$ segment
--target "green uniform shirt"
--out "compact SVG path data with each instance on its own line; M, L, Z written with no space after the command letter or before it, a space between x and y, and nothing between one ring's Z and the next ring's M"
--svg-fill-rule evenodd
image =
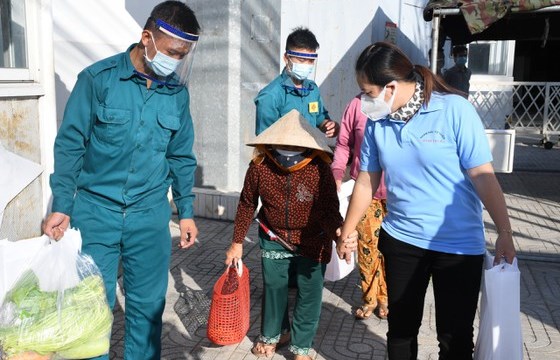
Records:
M256 135L258 135L284 115L293 109L298 110L302 116L306 118L311 125L318 127L322 124L325 119L329 119L329 115L323 104L319 89L316 83L310 80L304 80L302 88L296 88L285 68L280 75L260 91L254 101L256 105Z
M50 180L53 196L52 211L71 215L76 191L92 201L110 209L120 210L149 208L166 196L171 184L180 219L193 217L192 205L194 197L192 190L197 163L193 152L194 132L189 106L189 94L186 87L170 85L177 80L174 76L168 79L169 83L152 82L150 89L146 88L146 80L135 71L130 59L130 52L135 45L133 44L127 51L97 62L82 71L67 103L62 124L57 135L54 148L55 165Z

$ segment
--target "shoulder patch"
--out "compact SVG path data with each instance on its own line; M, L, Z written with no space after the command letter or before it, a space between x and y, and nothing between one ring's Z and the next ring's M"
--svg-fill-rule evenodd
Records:
M87 68L85 69L93 76L95 76L104 71L108 69L110 69L116 67L120 58L123 54L121 53L99 61L91 65Z

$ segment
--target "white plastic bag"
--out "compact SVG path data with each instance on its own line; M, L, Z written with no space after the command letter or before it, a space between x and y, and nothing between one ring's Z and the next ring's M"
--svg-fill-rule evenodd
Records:
M351 252L351 260L348 264L345 259L340 259L337 254L336 249L336 242L333 240L331 259L326 268L325 277L325 281L337 281L345 277L352 272L355 266L355 254ZM340 206L340 213L343 218L345 217L349 203L349 199L352 193L355 181L353 180L349 180L342 184L340 192L338 194Z
M350 263L347 263L345 259L340 259L337 254L336 249L336 242L333 241L333 247L332 252L331 259L326 268L325 277L324 277L326 281L337 281L342 279L352 272L355 266L355 258L354 253L351 253L351 258Z
M521 330L520 309L520 273L516 257L510 265L503 260L499 265L493 266L494 256L487 252L485 258L482 284L481 289L482 295L480 309L479 331L476 343L474 360L518 360L523 358L523 346Z
M103 281L100 272L91 257L80 253L81 239L80 232L69 228L60 241L47 243L38 250L35 257L6 292L0 307L0 347L7 356L21 356L33 353L61 359L83 359L105 354L109 351L110 333L112 322L112 313L107 302Z
M355 180L351 179L343 183L342 183L339 193L338 191L339 206L339 210L342 217L344 218L346 217L346 213L349 205L349 201L355 184Z
M0 240L0 304L2 303L6 293L26 269L28 269L32 261L40 250L50 242L47 236L42 236L35 238L15 241L11 241L7 239Z

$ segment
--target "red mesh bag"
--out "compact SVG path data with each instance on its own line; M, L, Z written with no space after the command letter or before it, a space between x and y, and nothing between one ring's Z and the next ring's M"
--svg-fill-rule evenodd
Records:
M236 267L229 267L220 277L214 285L207 330L207 337L214 343L220 345L228 345L241 342L249 330L250 316L250 299L249 272L246 266L239 259Z

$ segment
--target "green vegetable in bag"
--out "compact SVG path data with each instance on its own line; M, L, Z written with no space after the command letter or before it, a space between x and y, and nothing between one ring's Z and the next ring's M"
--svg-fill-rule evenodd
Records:
M109 349L109 340L112 321L112 314L106 302L104 285L102 279L99 275L93 274L84 278L74 287L63 291L45 292L40 289L37 276L29 269L7 294L0 310L0 345L6 354L10 355L28 351L34 351L39 354L56 353L66 359L78 359L94 357L107 353Z

